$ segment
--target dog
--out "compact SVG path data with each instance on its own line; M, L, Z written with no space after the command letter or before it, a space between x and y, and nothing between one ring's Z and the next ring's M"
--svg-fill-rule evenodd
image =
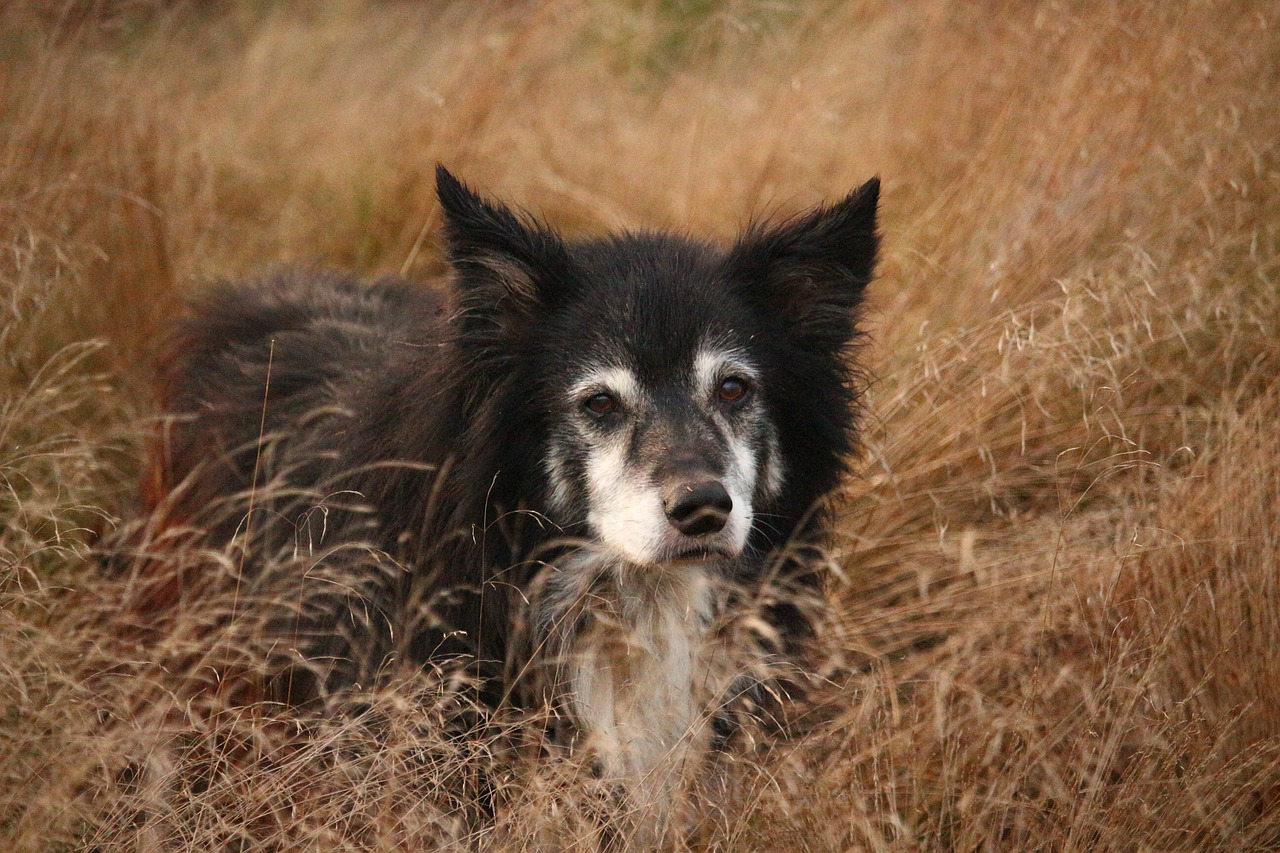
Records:
M764 714L769 698L792 688L775 665L796 656L813 632L801 598L821 596L821 572L804 553L827 532L822 500L838 485L856 448L857 380L850 354L878 251L876 178L839 200L781 222L748 227L730 247L655 231L575 241L474 191L441 166L436 173L452 292L395 278L363 283L335 273L283 269L248 283L218 285L197 298L173 337L160 385L166 423L154 450L143 498L147 510L200 527L212 542L238 548L246 579L269 553L303 554L311 568L299 581L306 603L274 626L298 651L287 699L321 697L370 682L390 661L451 669L473 678L485 707L550 707L557 722L551 740L586 756L634 813L638 847L656 843L673 830L670 803L711 752L733 734L735 713ZM734 630L725 614L751 607L753 630Z

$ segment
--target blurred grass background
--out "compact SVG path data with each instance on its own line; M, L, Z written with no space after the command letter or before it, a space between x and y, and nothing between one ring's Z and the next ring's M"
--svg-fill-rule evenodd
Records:
M1280 8L1269 2L1102 2L674 0L567 2L44 0L0 8L0 746L0 833L17 849L405 849L466 843L487 849L566 849L591 843L591 821L571 822L573 786L511 768L514 803L493 827L466 822L420 755L432 741L431 704L411 683L380 698L377 732L334 720L306 745L279 746L270 712L208 718L182 711L182 673L147 664L147 649L120 641L103 616L122 596L88 559L93 536L128 520L150 405L148 382L158 334L185 292L283 260L431 278L441 272L431 174L437 162L574 234L662 226L727 240L754 218L787 214L882 176L884 257L869 320L866 450L839 503L833 654L822 724L803 737L730 762L727 789L694 846L723 850L1260 850L1280 847L1280 428L1280 161ZM241 736L253 760L208 764L199 785L161 771L174 742L207 744L213 756ZM164 712L138 710L139 695L172 697ZM138 765L166 784L138 782Z

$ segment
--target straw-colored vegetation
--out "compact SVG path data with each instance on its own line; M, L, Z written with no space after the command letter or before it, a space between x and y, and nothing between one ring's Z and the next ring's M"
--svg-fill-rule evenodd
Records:
M217 686L230 669L255 667L263 632L235 632L213 604L141 626L126 606L145 594L135 561L104 571L90 548L127 530L149 421L148 366L163 319L200 283L290 260L429 278L440 269L431 173L436 161L573 233L624 227L675 227L727 239L754 215L786 214L882 175L885 251L868 326L865 449L839 506L831 664L803 735L728 755L695 846L716 850L1247 850L1280 846L1280 7L1268 2L780 2L709 0L492 3L41 0L0 9L0 835L7 850L411 849L466 842L485 849L590 849L596 825L588 787L488 744L441 737L444 687L424 675L360 698L362 711L303 720L280 708L232 702ZM236 570L234 555L186 551L180 556L215 600ZM482 777L497 790L495 820L477 814L475 786Z

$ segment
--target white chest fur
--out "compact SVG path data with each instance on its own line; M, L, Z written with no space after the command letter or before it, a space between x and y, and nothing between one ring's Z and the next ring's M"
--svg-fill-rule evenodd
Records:
M670 809L709 747L711 718L731 679L729 658L715 631L715 591L706 564L693 563L659 568L595 567L592 582L568 583L559 592L563 596L576 586L573 603L563 611L576 610L575 629L558 637L559 692L579 731L579 746L585 746L597 761L605 780L621 789L635 817L634 826L642 835L661 835L671 818ZM582 579L585 565L565 567Z

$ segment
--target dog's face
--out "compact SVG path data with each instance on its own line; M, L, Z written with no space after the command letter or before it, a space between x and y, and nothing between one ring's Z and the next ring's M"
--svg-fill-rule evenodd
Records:
M645 565L682 559L737 556L747 544L757 502L777 496L783 477L776 438L765 403L762 370L742 348L714 339L704 340L694 352L672 353L668 370L653 375L627 359L587 359L558 389L545 463L551 510L560 517L582 517L599 543L630 564Z
M854 335L854 312L874 266L877 183L870 182L843 201L772 229L751 229L729 252L669 235L639 235L572 243L473 194L442 168L438 180L452 262L458 272L460 342L487 372L512 429L530 432L510 439L535 449L527 466L537 500L556 524L579 530L613 560L637 566L738 556L761 531L786 536L796 508L832 486L846 451L853 406L844 349Z

